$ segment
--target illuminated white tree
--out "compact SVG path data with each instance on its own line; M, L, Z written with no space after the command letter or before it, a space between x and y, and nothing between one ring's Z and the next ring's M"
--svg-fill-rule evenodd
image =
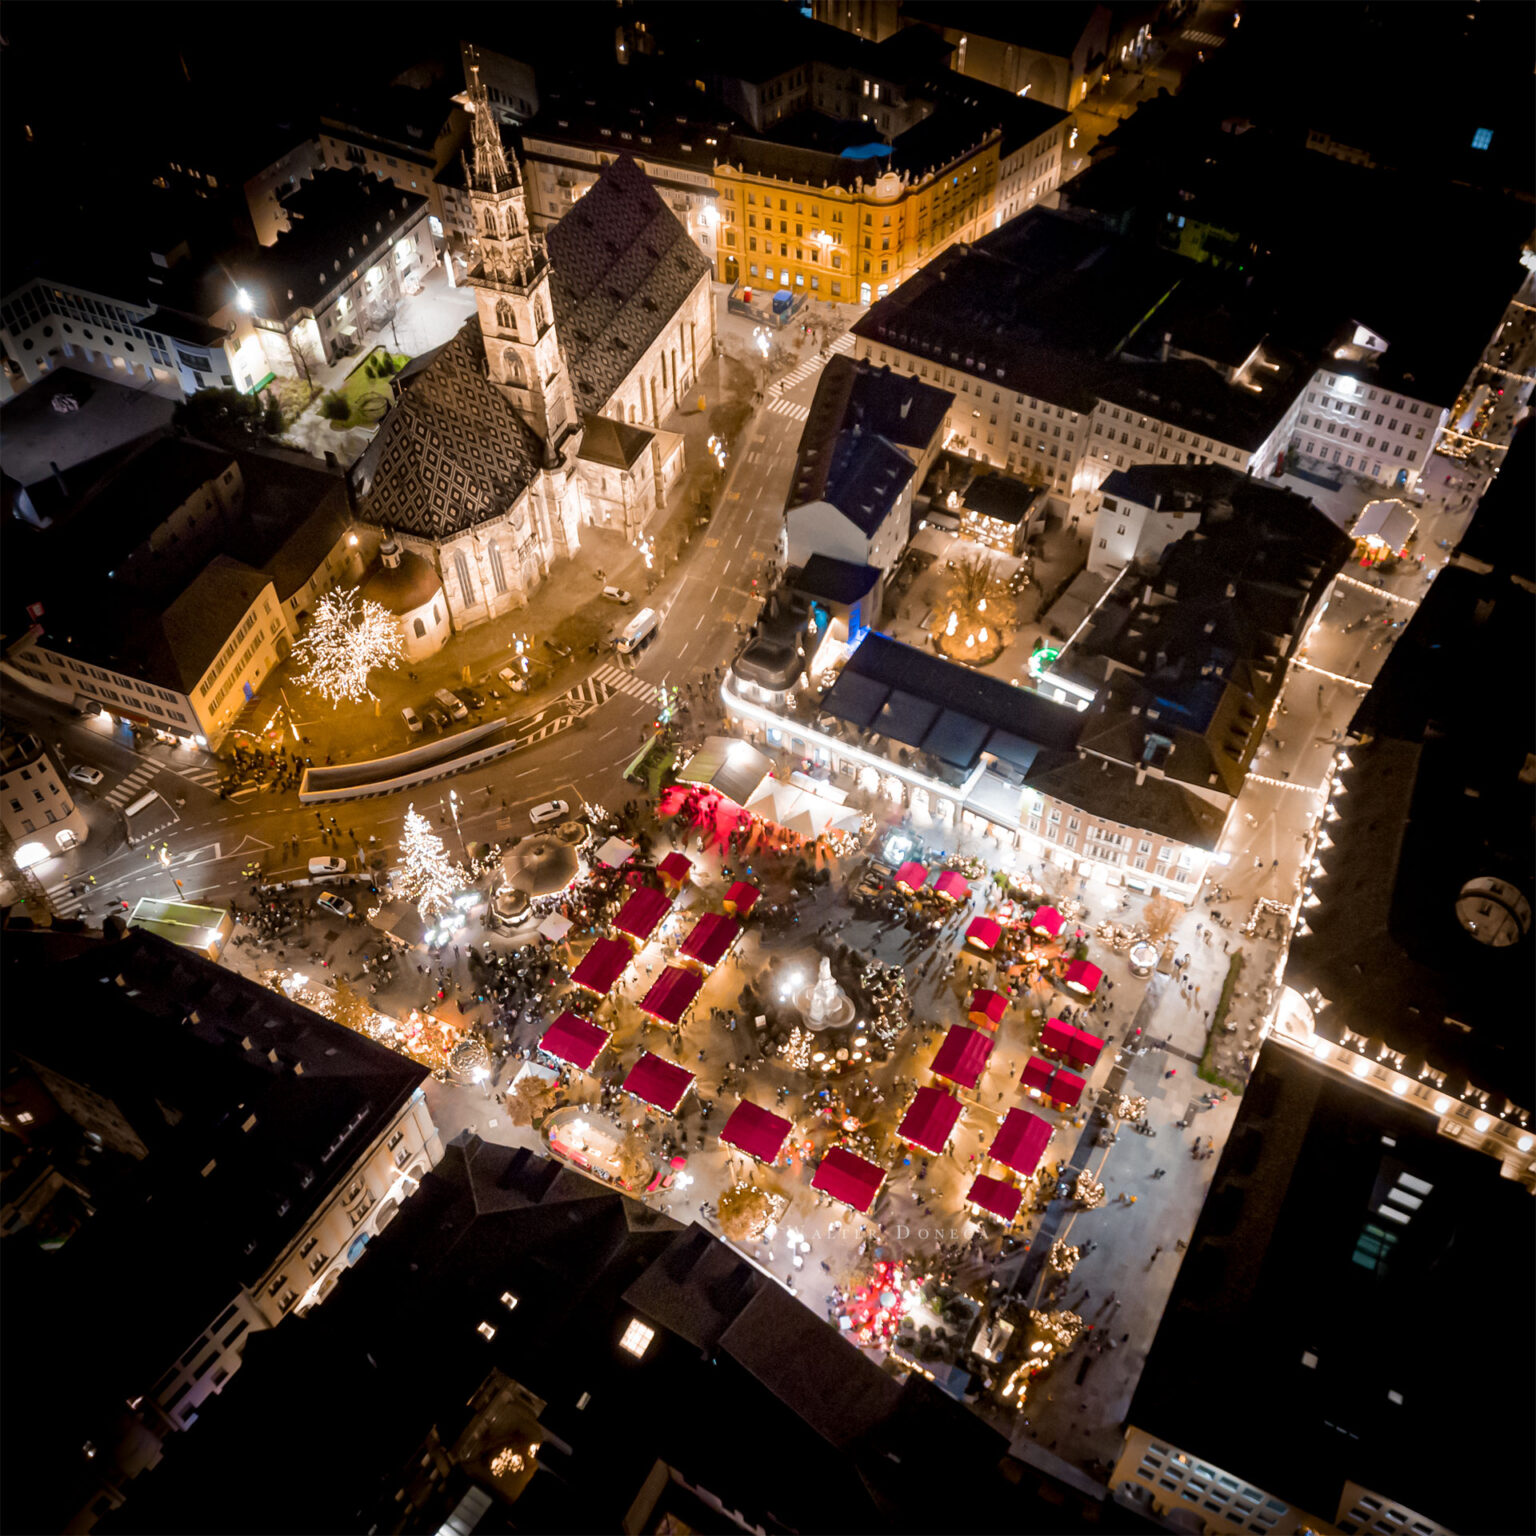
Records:
M377 602L361 598L357 588L347 588L325 593L318 601L308 629L292 648L298 666L294 680L337 706L343 700L357 702L373 696L368 685L368 675L374 668L397 669L403 652L398 619Z
M415 900L422 919L428 921L451 908L453 899L469 882L466 872L452 861L441 838L434 833L428 820L410 806L406 814L400 849L403 867L402 881L405 898Z
M781 1057L787 1066L799 1070L804 1070L809 1066L810 1056L811 1034L796 1024L792 1029L790 1037L781 1049Z

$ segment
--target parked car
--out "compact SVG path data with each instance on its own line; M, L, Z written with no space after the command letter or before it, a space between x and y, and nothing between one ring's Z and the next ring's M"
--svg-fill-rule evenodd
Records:
M628 605L632 600L631 592L613 585L608 585L603 587L601 596L620 605Z
M500 669L497 674L498 678L512 691L518 693L527 693L529 689L528 679L510 667Z
M435 703L428 703L422 707L422 714L431 725L439 730L447 728L450 723L450 716Z
M478 691L468 687L460 687L451 691L470 710L479 710L484 707L485 699Z
M84 764L77 764L69 769L67 777L71 780L93 787L101 783L104 776L100 769Z
M461 720L467 717L468 709L461 699L447 689L440 689L435 691L433 697L437 705L455 720Z
M567 802L557 799L535 806L530 812L530 819L535 826L549 821L556 820L566 815L569 809Z
M404 706L401 710L401 716L409 731L417 733L423 730L423 722L411 706Z
M573 653L570 647L552 639L545 639L544 646L563 659L569 659Z
M352 914L354 909L351 903L331 893L326 893L317 900L316 906L339 917L346 917Z
M348 867L345 859L333 856L312 857L308 862L308 869L311 876L344 873Z

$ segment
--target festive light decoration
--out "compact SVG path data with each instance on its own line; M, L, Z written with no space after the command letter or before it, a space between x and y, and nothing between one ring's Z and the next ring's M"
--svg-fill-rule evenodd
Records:
M849 1326L846 1330L859 1344L886 1347L893 1343L905 1314L908 1298L920 1290L914 1281L909 1287L907 1266L904 1261L881 1260L876 1263L867 1282L849 1291L838 1307L838 1316L848 1318Z
M1123 1121L1136 1122L1144 1118L1148 1102L1145 1096L1121 1093L1116 1100L1113 1112L1117 1118Z
M1081 1257L1081 1248L1067 1243L1058 1237L1053 1243L1048 1255L1048 1264L1052 1270L1064 1276L1069 1275Z
M455 897L469 881L466 873L451 860L440 837L435 834L426 818L415 812L413 804L407 809L400 848L405 899L415 900L423 922L452 909Z
M310 625L294 646L292 653L299 665L293 676L299 685L322 696L335 706L343 701L358 702L374 696L368 686L368 674L375 668L396 669L403 655L399 621L377 602L362 598L356 587L327 592L318 599Z
M1079 1173L1074 1190L1074 1196L1084 1209L1096 1209L1105 1203L1105 1186L1086 1169Z
M1071 1348L1086 1326L1082 1317L1070 1311L1048 1312L1032 1309L1027 1314L1033 1336L1028 1344L1025 1358L1009 1377L1002 1390L1002 1397L1017 1408L1023 1408L1030 1380L1054 1364L1058 1355Z
M810 1064L810 1050L812 1038L809 1031L796 1024L792 1029L789 1037L781 1051L781 1058L788 1067L797 1070L805 1070Z

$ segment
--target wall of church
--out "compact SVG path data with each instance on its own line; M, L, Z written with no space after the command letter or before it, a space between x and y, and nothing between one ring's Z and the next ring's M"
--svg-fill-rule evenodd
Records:
M698 372L713 356L715 336L715 315L709 274L704 275L664 328L598 412L631 423L657 426L675 410L695 408Z
M651 452L644 452L630 470L584 461L577 466L587 497L587 521L619 532L632 541L644 532L657 508L658 501Z

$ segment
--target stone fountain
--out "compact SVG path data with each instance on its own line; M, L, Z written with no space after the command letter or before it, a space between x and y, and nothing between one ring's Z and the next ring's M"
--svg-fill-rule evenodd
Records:
M824 956L820 961L818 978L814 984L803 989L794 997L794 1004L801 1013L805 1027L814 1032L845 1027L853 1022L856 1006L832 976L830 961Z

